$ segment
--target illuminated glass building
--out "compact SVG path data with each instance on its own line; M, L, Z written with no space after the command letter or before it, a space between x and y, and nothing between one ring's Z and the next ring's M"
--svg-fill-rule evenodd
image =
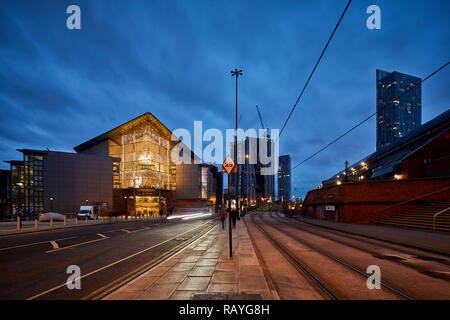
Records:
M279 156L278 179L278 199L284 201L290 201L291 199L291 159L289 155Z
M416 77L397 72L390 73L382 70L376 69L377 120L377 136L376 149L379 150L388 146L411 131L421 126L421 85L414 86L422 80ZM403 94L398 100L394 100ZM408 89L409 93L404 94Z
M74 148L77 153L104 155L120 159L120 167L119 174L114 177L114 209L133 215L159 215L176 209L176 202L177 198L183 199L186 206L189 198L192 204L207 201L214 202L216 197L210 189L218 181L210 176L210 166L204 165L189 167L177 166L171 158L172 148L181 142L175 137L172 142L172 132L150 113L146 113L134 119L94 138ZM192 176L195 172L195 179L188 183L184 175ZM191 160L198 159L192 151L189 150ZM177 181L181 184L177 189Z
M138 117L90 140L74 148L76 152L81 153L106 155L120 159L120 174L114 178L114 208L136 215L149 214L157 214L168 207L161 207L161 203L165 206L174 199L175 195L169 192L175 190L175 173L176 169L175 164L170 161L170 149L179 142L171 142L171 131L164 126L159 120L150 113L146 113Z

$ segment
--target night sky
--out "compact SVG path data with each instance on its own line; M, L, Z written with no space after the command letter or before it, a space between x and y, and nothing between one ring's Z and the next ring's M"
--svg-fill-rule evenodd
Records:
M21 159L17 148L26 148L71 151L73 147L146 112L151 112L171 130L183 127L193 131L193 120L203 120L203 130L234 128L235 83L229 72L236 67L242 69L244 74L239 83L239 106L242 113L241 128L261 128L254 105L259 104L265 124L271 128L281 128L348 0L272 1L204 1L198 0L166 1L81 1L75 0L36 1L0 0L0 160ZM280 154L291 154L293 166L375 111L375 69L398 71L423 78L449 60L450 46L450 2L446 0L410 1L371 1L353 1L313 78L280 140ZM292 189L296 184L296 196L304 197L307 191L343 168L345 159L352 163L375 151L375 120L372 119L337 143L293 171ZM450 66L422 85L423 123L450 108ZM66 7L75 3L81 7L81 30L67 30L66 25ZM366 26L366 8L373 3L381 8L381 30L368 30ZM0 168L6 169L10 166L2 162Z

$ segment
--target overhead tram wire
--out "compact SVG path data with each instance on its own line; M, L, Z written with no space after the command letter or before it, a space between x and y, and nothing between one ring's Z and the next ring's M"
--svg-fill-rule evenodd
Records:
M342 138L346 135L366 122L376 115L376 112L375 112L348 130L314 153L293 167L292 166L291 171L298 167L318 154ZM447 67L450 62L448 62L433 72L425 78L416 84L397 97L392 100L388 105L390 105L394 103L394 101L398 100L410 91L416 88L428 79L446 67Z
M278 138L278 140L285 128L289 120L303 94L309 83L317 67L321 60L331 41L344 16L352 1L353 0L349 0L336 25L323 50L315 65L304 86L296 101L287 118L279 134Z

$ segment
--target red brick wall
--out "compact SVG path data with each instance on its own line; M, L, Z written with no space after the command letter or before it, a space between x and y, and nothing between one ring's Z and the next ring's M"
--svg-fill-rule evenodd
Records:
M406 204L399 205L379 212L374 212L391 206L450 186L450 178L436 178L434 179L396 180L390 181L373 181L361 183L349 183L308 192L304 204L304 211L306 216L315 218L332 219L342 222L359 223L370 223L383 218L421 206L428 203L439 201L444 201L450 199L450 189L412 201ZM335 205L336 209L336 213L330 212L325 213L325 205Z

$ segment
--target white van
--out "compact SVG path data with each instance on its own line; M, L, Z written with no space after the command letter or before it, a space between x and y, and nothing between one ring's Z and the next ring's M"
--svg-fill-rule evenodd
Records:
M95 215L96 215L95 212L94 206L81 206L79 211L77 215L79 219L80 218L81 218L85 219L86 217L89 219L94 219Z

